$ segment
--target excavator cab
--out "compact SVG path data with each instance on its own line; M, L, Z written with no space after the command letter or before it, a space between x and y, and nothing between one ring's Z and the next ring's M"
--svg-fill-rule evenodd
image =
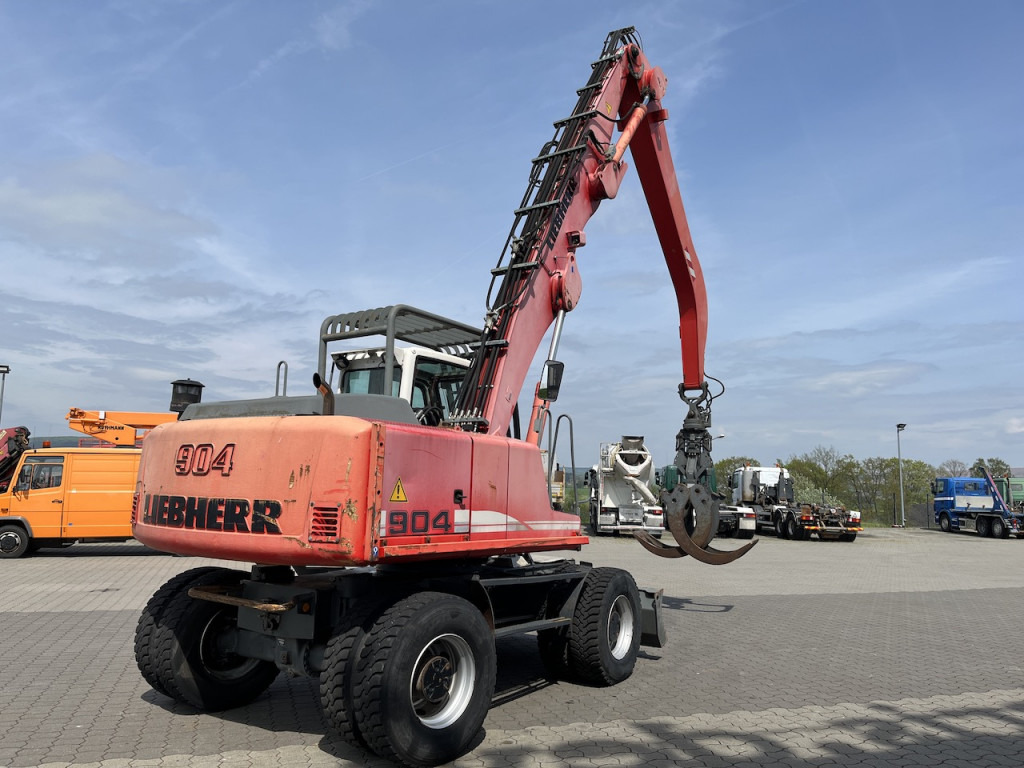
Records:
M386 395L403 399L411 405L418 421L429 426L437 426L450 415L469 363L467 359L424 347L398 347L393 349L393 362L391 366L390 387L387 382L386 348L334 352L332 356L333 367L341 372L339 389L340 395Z

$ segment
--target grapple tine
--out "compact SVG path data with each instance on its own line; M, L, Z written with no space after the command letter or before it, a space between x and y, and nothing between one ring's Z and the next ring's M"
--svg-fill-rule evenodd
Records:
M684 528L680 537L673 531L680 548L700 562L712 565L721 565L731 563L748 552L758 541L753 541L735 550L727 551L718 550L710 546L698 547L686 533Z
M672 493L666 506L666 519L668 528L676 540L679 550L705 564L718 565L730 563L741 557L753 547L756 541L751 542L735 550L723 551L709 546L710 541L717 529L718 521L717 508L709 493L702 487L698 485L687 487L681 484ZM693 526L694 532L693 536L687 531L686 520L691 513L694 517ZM652 548L645 544L645 548L653 552Z
M653 554L665 558L681 558L687 556L686 552L679 548L664 544L656 539L646 531L634 531L633 536L643 547Z

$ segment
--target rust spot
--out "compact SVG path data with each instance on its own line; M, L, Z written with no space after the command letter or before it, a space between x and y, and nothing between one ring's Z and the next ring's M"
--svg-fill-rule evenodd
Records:
M352 460L351 456L348 460L347 465L345 479L349 483L352 466Z
M295 483L295 473L293 469L289 477L288 486L290 489L294 487Z
M350 519L354 521L358 521L358 513L355 500L350 498L351 499L346 500L343 514Z

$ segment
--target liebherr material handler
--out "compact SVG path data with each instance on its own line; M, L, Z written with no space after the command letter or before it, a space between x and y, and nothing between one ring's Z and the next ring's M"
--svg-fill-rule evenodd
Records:
M555 134L533 161L529 184L493 276L482 330L401 305L328 317L322 325L318 366L311 395L190 406L178 422L154 428L144 443L134 518L135 536L148 546L175 553L255 563L248 572L207 566L177 575L155 593L140 617L134 642L138 667L153 688L201 710L223 709L247 703L265 690L280 671L318 677L326 719L342 737L392 760L415 766L445 763L465 751L484 721L495 685L495 637L535 631L547 670L608 686L631 675L640 643L661 644L660 592L638 589L629 572L566 560L534 560L536 552L578 549L587 543L577 516L552 509L538 448L549 405L555 399L563 365L555 360L565 318L582 294L576 252L586 244L584 226L603 200L615 197L627 167L622 154L631 149L679 302L683 378L679 391L687 412L676 441L681 478L665 513L675 546L638 533L642 544L656 554L720 564L736 559L751 546L724 553L709 546L718 522L709 490L711 393L703 370L707 317L705 285L688 228L664 128L665 73L650 64L632 27L611 32L571 115L555 123ZM520 435L516 404L533 358L550 328L550 350L525 434ZM332 353L332 345L376 334L383 336L382 347Z

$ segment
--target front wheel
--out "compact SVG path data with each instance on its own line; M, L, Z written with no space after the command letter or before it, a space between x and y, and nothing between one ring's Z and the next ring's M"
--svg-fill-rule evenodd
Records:
M945 513L941 513L939 520L939 526L941 530L948 533L952 532L952 528L949 516Z
M584 681L601 685L612 685L626 679L632 674L639 650L640 636L640 609L639 592L631 575L626 571L614 568L594 568L587 575L577 602L569 632L568 660L572 671Z
M19 558L23 556L29 551L30 539L25 530L20 525L5 525L0 528L0 558Z
M358 659L353 697L359 729L368 746L382 757L412 766L433 766L450 761L463 754L484 723L494 689L496 673L496 656L492 631L480 611L464 598L437 592L421 592L399 601L376 619L365 640L365 653Z

